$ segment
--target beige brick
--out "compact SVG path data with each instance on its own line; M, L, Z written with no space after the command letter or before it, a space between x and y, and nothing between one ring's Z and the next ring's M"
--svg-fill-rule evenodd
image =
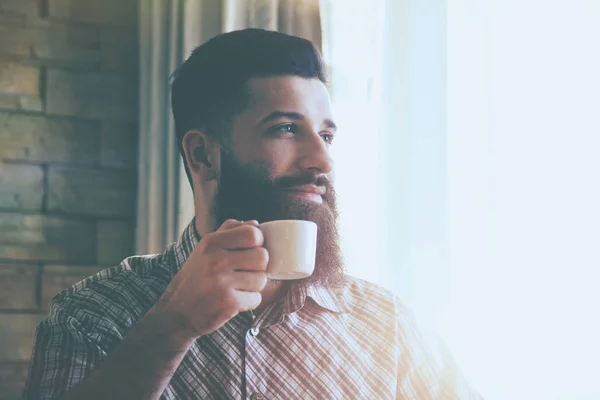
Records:
M95 68L100 66L102 54L98 40L98 28L86 26L75 26L47 23L26 27L0 26L0 54L30 60L29 64L35 64L34 60L50 66L61 66L89 68Z
M133 26L137 25L137 2L134 0L106 0L100 1L78 0L48 0L49 7L48 10L50 18L54 19L65 20L106 25Z
M113 73L79 72L49 69L47 73L46 98L46 110L48 114L64 115L104 120L137 121L137 78Z
M138 40L136 30L123 28L106 27L101 30L100 38L102 51L102 69L108 71L112 71L133 73L137 73L139 63L138 54Z
M64 66L86 68L94 68L100 66L101 56L101 52L98 41L98 33L96 28L84 26L49 26L45 28L40 28L36 30L33 43L33 56L50 66Z
M13 13L29 15L39 15L39 0L0 0L0 13L4 13L11 14Z
M26 18L24 15L15 13L0 13L0 24L8 26L21 26L25 24Z
M17 164L0 163L0 208L6 209L29 210L40 210L42 205L43 191L43 171L40 166Z
M41 304L43 311L49 310L50 300L57 294L63 290L69 288L78 282L106 268L107 267L91 266L70 266L48 265L43 267L43 272Z
M98 240L97 247L98 256L97 263L104 265L115 265L119 263L124 259L134 254L134 227L132 223L124 221L98 221L98 231L97 236Z
M39 35L51 35L54 39L76 47L99 47L100 33L100 27L86 24L74 24L66 22L57 22L46 19L41 19L27 25L36 29Z
M0 110L4 109L15 110L19 108L18 96L10 95L4 95L0 93Z
M34 214L25 214L0 212L0 259L43 261L58 263L80 263L87 264L95 262L96 248L96 224L92 221L81 221L57 216Z
M35 66L27 65L5 59L0 59L0 109L18 110L37 111L41 111L42 107L40 93L40 77L39 68ZM16 43L12 51L18 52L21 44Z
M26 95L36 97L40 97L40 76L39 69L35 67L23 65L15 62L0 60L0 94L7 95Z
M99 123L79 121L73 121L63 118L51 118L39 116L0 112L0 159L23 160L38 162L59 162L83 164L94 164L98 158L98 148L100 127Z
M0 362L13 361L24 361L30 359L35 335L35 331L39 323L47 316L44 314L0 314Z
M32 96L24 95L6 95L0 93L0 110L14 110L37 111L42 111L42 107L41 98Z
M27 95L22 95L17 97L18 105L18 110L35 111L39 112L43 111L42 101L40 97L31 96Z
M138 143L137 126L132 124L109 122L103 122L101 127L100 152L100 161L103 166L134 168L137 166L137 151Z
M25 383L29 367L29 361L10 361L8 362L0 362L0 400L14 400L19 399L22 393Z
M5 55L24 57L28 57L31 55L32 43L32 31L23 28L11 26L0 26L0 54Z
M132 216L134 211L136 197L135 176L133 172L126 172L118 170L105 170L85 168L73 168L51 167L48 176L49 189L48 196L48 209L67 213L100 216Z
M10 309L14 310L19 309L23 310L28 309L34 310L38 308L36 297L36 292L38 273L38 265L25 264L21 265L17 264L0 263L0 310L5 310Z

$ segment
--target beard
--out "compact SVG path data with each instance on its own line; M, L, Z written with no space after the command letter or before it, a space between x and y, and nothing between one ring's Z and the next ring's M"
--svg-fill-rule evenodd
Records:
M322 176L317 177L310 173L302 174L274 179L270 178L267 166L258 164L243 164L228 152L221 152L221 171L213 214L216 218L217 227L230 218L241 221L256 220L260 223L278 220L302 220L311 221L317 224L317 242L315 268L312 276L296 281L308 286L317 285L329 288L339 288L345 283L345 273L339 241L337 222L338 215L335 192L330 181ZM292 196L287 190L293 187L308 184L325 187L326 191L321 204Z

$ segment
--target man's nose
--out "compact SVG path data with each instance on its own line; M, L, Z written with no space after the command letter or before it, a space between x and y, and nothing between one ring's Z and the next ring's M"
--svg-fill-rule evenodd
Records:
M315 174L329 174L332 172L334 165L333 159L332 159L327 145L319 134L315 132L307 135L303 141L301 151L301 157L299 161L299 168L304 171L308 170Z

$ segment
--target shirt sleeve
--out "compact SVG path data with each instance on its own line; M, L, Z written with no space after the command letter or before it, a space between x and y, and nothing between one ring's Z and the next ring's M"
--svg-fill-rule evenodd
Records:
M85 331L81 324L73 317L58 311L45 320L41 322L36 331L32 357L22 400L45 400L56 399L65 394L68 390L84 380L108 354Z
M461 373L446 345L435 335L427 335L419 330L413 316L408 310L401 306L397 321L398 323L399 356L397 393L395 397L399 400L481 400L482 396L473 389Z

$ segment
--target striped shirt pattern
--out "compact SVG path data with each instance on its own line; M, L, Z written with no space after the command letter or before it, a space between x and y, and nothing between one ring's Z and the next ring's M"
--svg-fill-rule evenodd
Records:
M160 399L411 399L418 400L441 399L480 399L479 395L473 391L458 372L447 352L442 347L429 345L418 332L410 313L394 295L379 286L349 277L346 287L336 291L314 286L293 285L281 301L271 304L256 316L249 312L239 314L215 332L201 337L192 346L173 376ZM105 270L78 283L53 298L50 316L38 326L24 398L34 400L57 399L92 373L121 341L130 329L156 302L199 240L192 221L179 240L171 245L160 255L129 257L116 267Z

